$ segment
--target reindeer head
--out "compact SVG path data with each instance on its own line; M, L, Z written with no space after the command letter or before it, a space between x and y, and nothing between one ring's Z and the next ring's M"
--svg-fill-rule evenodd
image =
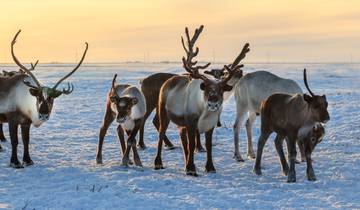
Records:
M308 151L312 152L316 146L316 145L322 141L325 134L325 129L321 123L314 123L314 124L306 126L303 126L303 127L299 129L298 134L300 141L304 146L304 148Z
M203 72L206 74L208 74L212 76L217 80L221 80L222 77L226 75L225 74L224 69L211 69L210 71L206 70Z
M115 74L112 83L112 87L111 94L109 98L111 103L112 109L112 110L116 112L116 121L119 123L124 123L128 118L131 115L132 107L138 103L138 99L134 97L126 96L119 97L116 92L116 88L115 85L117 74Z
M17 38L21 30L19 30L15 36L11 44L11 51L14 62L20 67L20 71L28 75L30 80L26 79L22 82L30 88L29 91L32 96L36 97L36 104L38 113L38 117L40 121L47 121L49 118L52 110L54 99L58 97L63 94L71 94L74 88L72 84L68 83L67 85L67 89L59 90L57 88L65 79L69 77L79 68L83 61L87 52L88 48L88 44L86 42L86 48L80 61L76 67L69 73L62 78L52 87L43 86L37 79L31 71L34 70L38 62L37 60L35 64L31 64L31 69L26 68L16 57L14 51L14 47Z
M310 89L308 85L306 73L306 69L305 68L303 73L304 79L304 83L311 96L310 96L306 94L303 95L304 99L308 104L310 108L312 117L313 117L314 121L319 122L325 123L330 120L330 117L327 109L328 107L328 103L325 95L319 96L321 95L315 95Z
M187 27L185 29L185 33L187 40L187 48L185 45L184 39L185 38L181 37L182 45L186 53L187 57L183 57L182 60L184 69L189 73L191 78L204 80L200 85L200 89L204 92L204 100L206 103L206 108L210 111L216 111L220 109L222 105L223 101L223 95L225 91L231 91L233 87L226 83L233 77L235 73L243 73L240 69L244 65L238 65L243 58L245 58L246 54L249 50L249 43L245 44L240 54L233 63L228 65L224 65L224 68L220 70L214 70L204 72L212 75L218 80L212 80L208 78L204 75L198 72L201 69L205 69L210 66L210 62L202 66L196 65L198 61L192 61L193 58L197 56L199 52L198 46L194 52L194 45L199 36L203 29L203 25L196 29L194 34L190 39L189 31ZM224 77L224 71L227 70L228 74Z

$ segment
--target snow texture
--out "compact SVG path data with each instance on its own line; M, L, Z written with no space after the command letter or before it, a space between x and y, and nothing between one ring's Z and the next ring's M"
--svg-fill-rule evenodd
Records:
M313 165L318 181L310 182L305 178L306 164L296 165L297 182L292 184L286 183L286 177L280 174L280 166L273 142L274 134L269 139L264 150L262 176L253 175L252 171L254 160L247 160L243 163L237 162L232 158L234 149L232 127L235 117L235 102L233 96L225 103L221 118L223 127L215 129L213 140L213 157L217 174L204 174L206 153L196 153L195 162L200 176L196 178L184 175L184 162L177 129L173 124L169 128L167 135L178 148L171 151L163 150L163 161L166 169L158 171L153 170L153 161L155 156L157 143L157 133L149 119L146 125L145 136L146 150L139 152L144 168L131 166L127 168L121 165L120 145L116 133L116 122L111 126L105 139L103 151L103 165L95 165L95 158L99 128L104 114L106 93L110 87L113 74L118 73L117 82L138 85L139 80L155 72L183 72L180 64L86 64L67 81L73 82L75 89L71 95L58 97L55 102L54 109L49 121L40 127L31 129L30 152L35 165L21 169L9 168L11 149L7 125L4 125L8 142L0 143L5 150L0 153L0 209L306 209L360 209L360 65L356 64L248 64L244 69L244 73L259 70L267 70L280 76L296 80L305 91L302 79L302 71L305 66L308 70L308 80L313 91L318 94L326 94L329 104L331 119L327 124L325 138L317 147L313 155ZM72 68L72 65L39 65L35 73L44 84L50 85ZM245 131L242 127L240 138L241 153L245 156L246 146ZM254 145L255 152L259 133L259 118L254 126ZM15 66L1 65L0 69L9 70L17 70ZM22 143L20 139L19 146L19 159L22 159Z

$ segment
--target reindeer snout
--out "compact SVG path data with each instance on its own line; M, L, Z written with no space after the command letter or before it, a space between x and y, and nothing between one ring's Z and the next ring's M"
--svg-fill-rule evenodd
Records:
M221 104L217 102L208 102L207 104L209 112L210 111L216 111L220 108Z
M49 114L39 114L39 119L42 121L48 121L49 119Z

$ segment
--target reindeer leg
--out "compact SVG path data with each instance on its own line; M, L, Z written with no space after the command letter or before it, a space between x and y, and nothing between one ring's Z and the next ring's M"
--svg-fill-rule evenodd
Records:
M1 143L0 146L0 152L4 151L3 150L2 146L1 148Z
M292 135L294 136L288 136L286 139L288 151L288 157L290 164L290 165L287 182L289 183L294 182L296 182L295 162L296 160L296 135Z
M6 139L3 132L3 125L1 122L0 127L0 141L2 142L6 142Z
M124 157L126 149L124 134L124 131L120 124L119 124L117 128L118 137L121 147L121 149L123 157ZM129 158L129 164L131 165L133 164L131 160Z
M22 138L24 147L23 158L23 163L25 166L29 166L34 164L35 163L31 160L29 152L29 143L30 137L29 139L30 128L31 124L24 124L22 125L21 126Z
M167 129L170 122L170 120L167 115L166 111L165 104L162 100L161 102L160 100L159 105L157 108L157 114L156 114L159 120L159 128L157 153L155 158L154 165L155 165L154 168L155 170L164 169L162 162L161 154L162 150L162 145L163 141L166 136L165 133Z
M109 127L113 121L114 119L114 117L110 107L110 104L108 104L106 110L104 117L104 119L101 126L99 134L99 138L97 151L96 160L97 164L102 164L102 148L104 140L104 138Z
M168 150L172 150L175 149L174 145L172 143L168 138L166 135L165 133L164 135L164 140L165 146ZM157 130L159 131L160 124L159 119L160 118L156 115L153 120L153 123ZM167 127L165 131L166 134Z
M212 137L214 128L213 128L205 133L206 143L207 161L206 165L205 170L207 173L214 173L216 172L215 168L213 164L212 157Z
M10 167L17 168L24 168L18 159L17 155L18 137L18 123L10 122L9 121L9 126L10 136L12 148L12 153L10 163Z
M138 153L136 145L136 140L136 136L140 128L141 124L143 120L141 119L137 119L139 120L135 120L135 126L132 131L131 130L130 136L133 140L134 143L132 145L133 155L134 161L136 166L142 167L142 165L139 154Z
M261 169L261 161L263 149L266 142L271 133L269 130L261 129L261 134L258 141L257 154L253 171L254 171L255 174L260 175L262 174Z
M297 140L297 144L300 151L301 157L301 162L305 162L306 160L305 150L303 142L298 139ZM296 163L300 163L297 159Z
M305 150L306 161L307 163L307 172L306 170L307 175L307 179L310 181L316 181L316 178L312 165L311 153L312 153L311 149L307 148Z
M284 154L283 147L283 143L284 137L278 134L277 135L274 142L282 167L282 170L283 174L287 176L288 175L289 167Z
M144 142L144 135L145 123L149 116L150 116L151 112L148 111L144 116L142 121L140 127L139 141L137 146L139 146L137 147L143 150L146 149L146 146Z
M200 134L197 128L196 133L196 152L205 152L205 149L202 147L201 142Z
M185 165L186 165L188 156L188 149L187 142L186 129L187 128L183 127L179 129L179 134L181 142L182 148L183 148L184 160Z
M186 128L187 132L188 151L188 156L186 166L186 174L189 175L193 176L197 176L196 169L194 162L194 158L195 142L196 130L196 126L189 126Z
M235 150L234 155L234 159L240 162L244 162L244 159L241 157L239 147L239 141L240 127L243 123L245 113L245 109L244 111L238 104L237 109L237 114L234 126L233 125L234 133L234 146Z
M252 127L254 122L256 118L256 113L254 112L249 112L249 116L247 121L246 122L246 132L248 141L247 146L247 154L248 158L253 159L255 158L255 155L253 150L252 139Z

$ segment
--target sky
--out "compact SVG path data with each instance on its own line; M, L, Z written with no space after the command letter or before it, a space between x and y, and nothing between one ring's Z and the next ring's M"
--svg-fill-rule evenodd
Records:
M246 42L250 43L251 52L245 62L360 62L360 0L300 0L296 1L282 0L199 0L195 1L187 0L65 0L57 1L47 0L0 0L0 63L12 62L10 54L10 43L17 30L22 29L16 45L16 53L22 62L30 62L38 59L42 62L76 62L80 57L85 46L84 42L89 42L89 49L86 63L138 61L154 62L161 61L181 61L184 52L181 46L180 38L184 33L184 29L187 25L191 31L202 24L206 26L196 45L200 48L198 59L219 62L232 62Z

